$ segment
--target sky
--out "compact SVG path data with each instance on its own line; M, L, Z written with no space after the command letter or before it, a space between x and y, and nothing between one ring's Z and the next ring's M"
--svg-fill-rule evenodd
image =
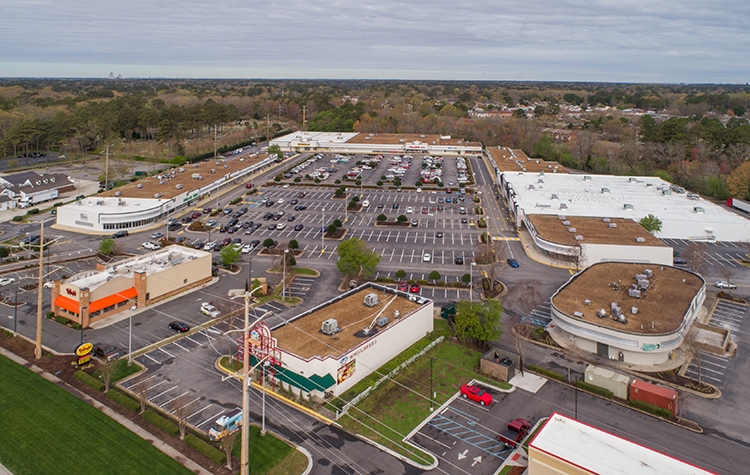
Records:
M209 78L281 78L574 81L642 83L747 83L750 77L750 2L738 0L378 0L278 0L274 2L241 0L1 0L0 5L0 77L106 77L112 72L125 78L152 77Z

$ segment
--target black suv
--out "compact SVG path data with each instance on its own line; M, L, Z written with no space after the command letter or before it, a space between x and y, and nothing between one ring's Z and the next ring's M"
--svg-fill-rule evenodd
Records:
M178 230L182 228L182 224L178 222L175 222L167 226L169 231L174 231Z
M456 256L455 259L455 264L458 265L464 265L464 260L463 256Z
M126 230L121 230L116 232L110 236L114 239L123 237L127 237L129 234L130 233Z

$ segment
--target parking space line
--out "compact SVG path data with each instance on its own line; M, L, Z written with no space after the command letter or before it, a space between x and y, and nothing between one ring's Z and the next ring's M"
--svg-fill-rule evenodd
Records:
M185 391L185 392L163 403L159 405L157 406L161 408L162 408L168 404L189 393L191 391Z
M190 350L184 347L177 342L175 341L171 343L186 352L190 352Z
M174 386L160 393L149 398L149 401L152 401L160 396L165 394L178 387L177 385Z
M221 411L215 415L205 420L195 427L200 428L204 425L209 422L214 422L218 417L226 412L227 411L223 410Z

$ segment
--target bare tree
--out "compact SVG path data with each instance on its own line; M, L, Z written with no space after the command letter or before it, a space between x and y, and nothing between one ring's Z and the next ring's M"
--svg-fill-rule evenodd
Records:
M181 395L172 402L173 413L177 419L180 433L180 440L184 440L187 428L188 418L192 411L193 403L187 395Z
M221 440L221 446L225 453L227 461L226 467L231 470L232 468L232 452L238 436L242 432L238 430L225 435ZM248 448L243 448L244 451Z
M689 356L689 361L695 360L698 368L698 380L699 384L702 384L702 354L698 342L698 330L693 323L693 325L687 333L683 341L684 347Z
M151 384L151 380L148 378L137 383L134 389L140 403L140 414L144 413L146 409L146 403L148 399L148 392L150 388Z
M542 297L538 290L541 284L537 281L525 281L512 286L505 298L504 306L517 314L515 318L513 329L514 347L519 355L519 366L522 376L524 373L524 366L525 358L533 328L526 318L531 313L534 308L542 302Z
M115 366L118 360L111 360L113 361L108 361L100 366L100 370L102 379L105 385L105 389L104 392L106 393L109 391L112 378L115 370Z
M580 163L582 169L588 168L588 162L591 157L598 138L597 134L585 131L583 131L576 134L573 138L569 147L570 155Z
M693 271L702 275L706 264L706 252L703 246L692 241L686 248L684 252L684 258Z

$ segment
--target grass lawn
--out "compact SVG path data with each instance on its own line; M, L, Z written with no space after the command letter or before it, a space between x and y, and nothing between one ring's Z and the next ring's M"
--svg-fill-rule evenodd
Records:
M89 472L94 473L136 473L187 474L191 472L127 429L67 392L21 366L4 357L0 357L0 372L3 376L0 386L0 418L3 428L0 440L0 461L15 475Z
M305 268L295 268L294 270L295 274L300 275L312 276L316 276L319 275L319 272L313 269Z
M135 364L128 365L127 358L120 358L115 363L115 368L111 380L112 385L118 381L126 377L141 371L141 367ZM102 370L98 369L92 373L92 376L98 379L101 379L101 371Z
M477 373L481 353L477 351L445 341L434 348L396 376L394 382L390 381L382 384L355 408L351 409L339 422L347 429L366 436L421 463L428 463L430 458L424 456L414 449L400 441L421 422L430 415L430 381L436 395L433 407L436 408L443 404L459 390L460 386L474 379L485 381L499 387L510 388L509 384L497 381L491 381ZM447 325L444 321L435 320L435 329L438 334L446 332ZM426 344L421 341L414 345L423 348ZM387 373L391 369L381 368L380 373ZM416 353L411 348L404 353ZM345 395L344 399L351 399Z
M250 436L249 443L250 447L249 458L250 471L253 475L302 473L307 465L307 459L290 445L282 440L277 438L269 433L262 437L260 435L260 428L256 426L250 426ZM232 453L239 459L241 458L241 437L238 437Z

